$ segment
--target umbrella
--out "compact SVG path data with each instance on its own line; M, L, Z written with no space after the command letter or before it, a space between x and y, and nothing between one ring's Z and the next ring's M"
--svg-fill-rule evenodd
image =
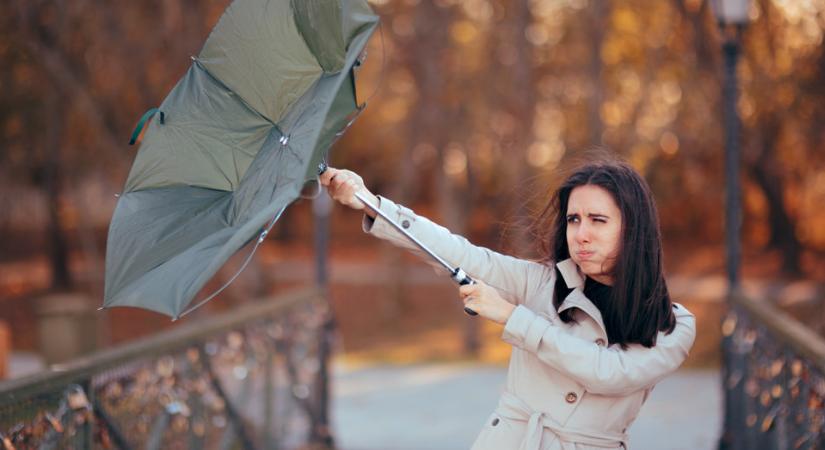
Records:
M138 306L177 318L203 303L188 308L193 298L230 256L257 236L257 247L288 204L297 199L303 186L317 177L317 169L337 135L341 134L361 108L356 103L354 69L370 35L379 23L365 0L236 0L229 5L188 70L158 108L149 111L139 123L136 135L152 115L142 142L114 212L108 234L104 306Z

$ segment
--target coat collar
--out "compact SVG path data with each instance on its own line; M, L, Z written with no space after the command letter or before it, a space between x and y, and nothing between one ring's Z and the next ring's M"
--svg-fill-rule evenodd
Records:
M556 264L556 266L559 270L567 286L572 289L577 288L584 289L584 276L581 272L577 264L570 258L569 258Z
M558 310L558 314L570 308L578 308L594 320L602 333L605 340L607 340L607 334L602 315L599 309L585 295L583 291L585 280L578 267L572 259L569 258L556 264L567 286L573 289L564 300Z

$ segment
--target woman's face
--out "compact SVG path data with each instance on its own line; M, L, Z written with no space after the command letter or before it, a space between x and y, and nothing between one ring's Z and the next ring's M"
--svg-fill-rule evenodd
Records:
M603 188L595 185L583 185L573 189L569 197L566 215L567 224L566 235L569 252L573 260L585 275L603 284L612 284L612 278L609 274L612 270L618 255L621 241L622 221L621 211L610 193Z

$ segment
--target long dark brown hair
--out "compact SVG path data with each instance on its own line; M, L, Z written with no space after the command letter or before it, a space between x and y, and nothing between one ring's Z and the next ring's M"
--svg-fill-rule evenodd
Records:
M657 210L648 184L630 165L620 160L603 158L580 166L562 183L546 206L534 220L533 230L539 241L540 259L550 265L570 257L566 236L568 202L571 192L577 187L587 185L599 186L611 194L622 214L622 229L619 253L611 272L613 283L609 298L600 305L609 341L625 347L631 343L638 343L649 348L655 346L658 331L672 332L675 326L673 307L664 278L662 249ZM570 290L557 272L553 303L557 310ZM572 321L571 310L566 310L560 316L565 323Z

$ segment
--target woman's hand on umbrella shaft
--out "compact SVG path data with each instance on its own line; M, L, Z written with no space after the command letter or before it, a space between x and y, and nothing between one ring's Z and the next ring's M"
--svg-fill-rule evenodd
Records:
M375 218L376 214L373 210L365 206L364 203L354 196L357 192L373 205L377 206L379 202L378 198L369 191L365 186L362 178L357 174L349 170L328 167L324 173L320 175L319 179L321 184L327 188L330 195L333 199L344 205L357 210L364 210L368 216Z
M459 287L459 294L465 306L476 312L483 317L500 324L505 324L515 308L515 306L501 297L499 293L493 288L480 281L476 280L475 284L464 285Z

